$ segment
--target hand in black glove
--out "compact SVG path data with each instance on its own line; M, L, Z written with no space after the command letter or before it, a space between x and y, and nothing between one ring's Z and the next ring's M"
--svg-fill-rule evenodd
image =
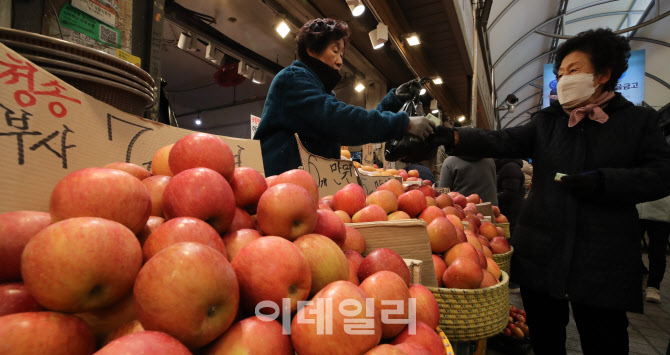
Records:
M587 198L596 196L602 192L603 186L603 176L598 170L571 175L566 175L561 177L560 181L566 185L570 189L572 193L579 197Z
M400 101L405 102L410 100L419 95L421 88L422 88L420 84L417 80L412 80L399 86L396 90L395 95Z
M455 134L454 130L455 129L441 125L436 127L434 135L429 138L434 146L444 146L445 152L450 152L454 148L455 144Z
M409 124L408 128L407 133L413 135L422 139L429 137L429 135L433 133L435 125L432 121L427 118L423 116L413 116L409 118Z

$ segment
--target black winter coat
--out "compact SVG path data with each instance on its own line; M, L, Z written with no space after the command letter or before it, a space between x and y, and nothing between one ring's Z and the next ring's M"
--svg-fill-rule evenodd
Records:
M658 115L654 110L635 106L617 93L604 109L610 120L601 124L586 118L572 128L568 128L568 116L557 103L538 112L527 125L496 131L473 129L459 129L459 142L454 153L499 158L532 158L534 166L533 187L522 210L512 243L515 249L512 262L512 277L523 287L555 297L589 305L641 312L642 306L639 227L635 203L659 199L670 194L670 148L663 137L657 123ZM555 173L576 174L598 169L603 178L602 191L597 196L585 199L576 197L563 183L554 181Z
M495 161L497 172L497 183L498 205L501 212L509 219L511 230L514 231L516 226L516 220L518 217L524 200L525 190L524 186L525 176L521 169L523 165L522 159L498 159Z

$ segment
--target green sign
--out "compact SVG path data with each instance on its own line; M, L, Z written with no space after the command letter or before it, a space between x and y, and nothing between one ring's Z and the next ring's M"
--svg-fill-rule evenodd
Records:
M79 32L100 42L120 49L120 31L103 23L91 16L73 7L67 2L61 9L59 17L60 24L75 31Z

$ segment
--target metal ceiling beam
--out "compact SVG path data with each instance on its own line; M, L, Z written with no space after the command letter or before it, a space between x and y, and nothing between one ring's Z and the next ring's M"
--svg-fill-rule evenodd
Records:
M628 11L627 12L626 16L621 22L617 29L621 29L624 25L625 22L627 22L627 25L625 25L630 27L631 13L632 10L636 4L638 0L634 0L630 6Z
M657 77L650 73L646 72L645 71L645 76L650 78L658 82L664 86L669 90L670 90L670 84L660 78Z
M498 15L487 29L487 31L491 32L490 31L506 13L520 0L514 0L504 8L502 12Z
M530 99L540 94L542 94L542 91L539 91L529 96L523 100L517 103L516 105L517 107L519 106ZM506 112L503 116L502 118L501 116L501 121L506 118L506 117L509 113L510 112Z
M543 88L542 87L542 86L535 84L530 84L528 85L539 89Z
M512 92L512 94L515 94L522 89L527 86L531 84L539 79L543 77L543 75L541 75L529 81Z
M649 4L640 18L638 22L638 24L639 24L646 19L645 18L650 14L652 8L655 6L656 2L656 0L652 0ZM634 29L629 35L629 37L632 37L636 35L637 29ZM660 9L660 3L659 5L659 11Z
M631 31L635 32L638 29L652 24L670 15L670 11L666 11L666 12L650 20L628 28L616 31L613 32L616 34L624 34ZM536 30L534 32L541 35L554 38L565 39L569 39L575 37L575 36L564 35L560 35L547 32ZM636 37L630 37L633 38L638 38Z
M568 0L561 0L559 7L558 15L561 17L557 19L554 31L554 33L559 34L565 34L565 13L567 10ZM555 55L554 53L558 46L558 39L552 39L551 48L552 53L548 59L548 63L553 63Z
M566 21L566 24L570 24L596 18L612 16L619 16L626 15L630 13L635 14L642 14L645 12L643 11L630 11L632 12L624 11L617 11L613 12L607 12L594 14Z
M527 62L523 64L508 76L501 84L496 87L496 91L498 90L515 75L522 70L526 68L526 66L539 59L543 57L551 54L555 52L555 49L554 49L541 54L533 58Z
M639 41L643 42L647 42L650 43L667 47L670 47L670 43L655 39L646 38L640 37L630 37L629 40Z
M523 115L536 108L537 107L532 107L527 110L514 117L513 119L503 126L503 128L509 127L508 126L519 118ZM531 114L532 116L532 113Z

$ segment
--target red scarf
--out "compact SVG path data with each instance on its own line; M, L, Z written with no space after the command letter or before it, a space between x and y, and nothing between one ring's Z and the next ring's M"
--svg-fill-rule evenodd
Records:
M610 117L602 110L615 95L614 91L604 91L597 100L584 106L571 109L564 109L564 111L570 115L569 120L568 127L572 127L578 124L587 114L590 119L600 123L605 123Z

